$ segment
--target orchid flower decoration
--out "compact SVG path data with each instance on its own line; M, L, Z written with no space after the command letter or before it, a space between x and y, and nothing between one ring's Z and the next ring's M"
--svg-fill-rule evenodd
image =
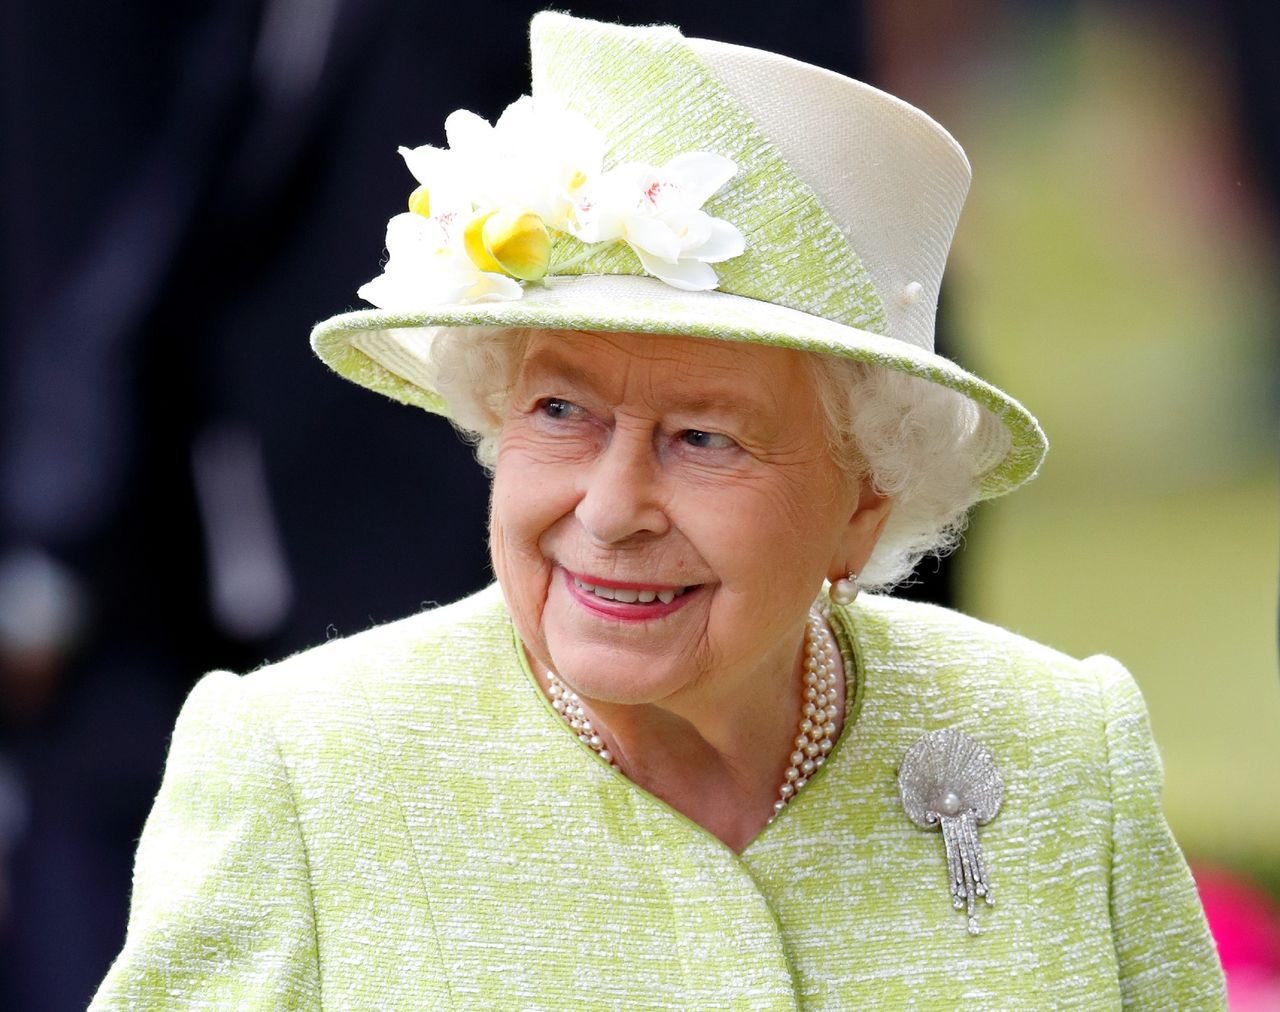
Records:
M625 242L646 272L679 289L698 292L715 288L719 279L712 265L740 255L746 244L737 227L702 210L702 205L738 171L732 160L707 152L684 153L659 166L628 162L604 169L605 136L582 116L569 110L543 108L526 95L508 107L493 125L466 110L455 111L445 122L447 149L428 146L398 149L419 185L409 197L409 209L388 221L384 272L358 289L359 296L381 309L410 312L435 305L520 299L526 286L569 269L600 249Z

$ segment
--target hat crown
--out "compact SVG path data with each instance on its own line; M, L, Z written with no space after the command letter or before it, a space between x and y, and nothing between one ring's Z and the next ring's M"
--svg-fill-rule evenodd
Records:
M632 28L548 13L535 16L531 30L534 98L580 111L607 135L613 161L640 160L658 164L685 150L708 150L738 162L739 174L707 204L707 210L737 225L746 237L747 253L718 267L721 291L774 303L932 350L938 287L970 178L969 164L956 141L926 114L884 92L841 75L776 54L708 40L686 39L673 27ZM622 249L582 263L581 273L636 273Z

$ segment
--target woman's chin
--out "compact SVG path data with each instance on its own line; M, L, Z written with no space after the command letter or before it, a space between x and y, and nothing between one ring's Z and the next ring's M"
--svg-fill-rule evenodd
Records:
M580 647L570 651L566 658L557 661L556 670L562 680L588 701L618 705L642 705L658 703L670 697L695 679L694 673L679 666L644 656L628 656L618 651L594 651Z
M602 702L637 704L654 702L670 695L693 677L687 670L690 652L684 648L687 638L676 634L673 628L668 635L653 635L655 623L621 623L592 614L584 620L581 614L571 614L565 623L553 621L544 627L549 660L562 679L583 696ZM596 629L583 628L589 623L599 623Z

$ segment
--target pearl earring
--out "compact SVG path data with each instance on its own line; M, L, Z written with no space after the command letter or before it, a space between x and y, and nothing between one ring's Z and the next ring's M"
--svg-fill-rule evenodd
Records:
M828 595L833 604L847 606L853 603L860 591L857 574L850 571L846 577L838 579L829 587Z

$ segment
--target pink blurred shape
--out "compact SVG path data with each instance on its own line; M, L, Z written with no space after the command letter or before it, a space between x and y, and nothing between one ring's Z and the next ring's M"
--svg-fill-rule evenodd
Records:
M1229 1006L1234 1012L1259 1012L1280 1010L1280 906L1262 889L1241 875L1218 868L1196 867L1195 877L1206 915L1226 974Z

